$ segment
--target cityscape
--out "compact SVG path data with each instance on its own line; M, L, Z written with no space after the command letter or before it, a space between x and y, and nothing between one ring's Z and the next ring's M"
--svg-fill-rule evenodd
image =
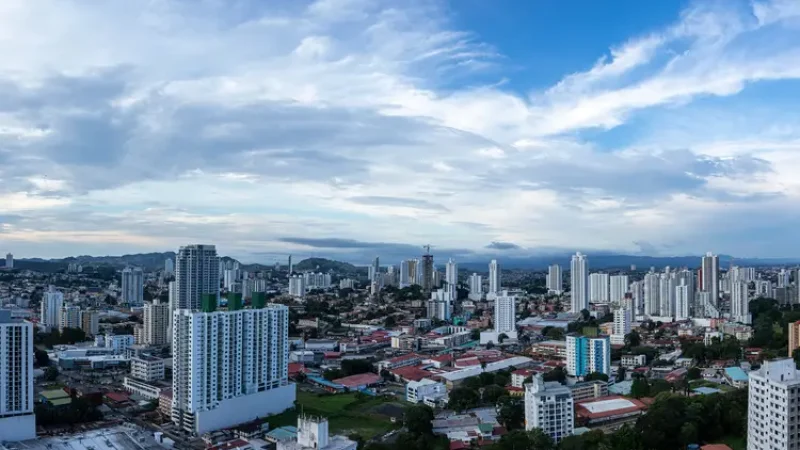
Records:
M124 448L285 448L289 449L422 448L640 448L791 448L795 434L785 433L792 425L800 355L800 269L793 267L721 267L718 254L698 255L695 267L593 267L589 254L575 253L568 268L554 263L545 270L504 270L500 260L488 261L484 271L465 270L451 257L441 266L427 245L420 256L390 264L377 257L364 267L322 258L292 259L272 265L246 264L220 254L214 244L180 246L176 253L150 254L151 265L115 267L86 257L61 260L16 259L9 253L0 269L3 375L0 384L4 397L0 431L6 448L17 449L104 439ZM678 413L700 415L693 421L669 419ZM713 420L719 423L708 429L697 424Z

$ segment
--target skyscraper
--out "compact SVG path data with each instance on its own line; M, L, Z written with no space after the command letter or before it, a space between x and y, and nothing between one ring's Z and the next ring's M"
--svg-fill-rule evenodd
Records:
M455 301L457 297L458 275L458 269L457 264L451 257L447 263L445 269L445 288L448 295L451 301Z
M80 312L80 306L76 305L64 305L61 313L60 318L59 330L63 333L64 329L68 328L77 329L81 329Z
M717 305L719 298L719 257L709 252L701 259L701 267L699 283L700 290L710 294L710 301L715 305Z
M144 341L146 345L156 346L169 344L171 337L168 333L170 322L170 313L169 304L163 303L157 299L152 302L145 303L143 310Z
M219 297L219 278L218 278L220 262L214 245L189 245L179 249L176 260L175 298L173 302L173 309L200 309L202 305L202 299L205 294L213 294Z
M139 268L126 267L122 272L121 280L122 292L122 303L137 306L143 304L144 286L144 279L142 270Z
M510 339L517 339L517 334L515 317L516 311L516 296L509 295L507 291L503 291L501 295L499 295L495 301L495 309L494 318L495 332L498 336L505 333Z
M648 316L658 316L660 313L660 300L659 296L660 292L660 276L652 270L646 274L645 274L643 282L644 303L644 314Z
M800 434L790 431L799 418L800 414L796 406L800 401L800 375L792 358L764 361L760 370L749 372L747 450L800 449Z
M175 266L174 260L170 258L169 258L165 260L164 272L167 274L174 274Z
M571 277L571 312L576 313L589 308L587 279L588 271L588 258L579 252L572 257L570 279Z
M375 282L380 273L380 268L379 257L376 256L374 259L370 269L369 280L371 282Z
M13 269L14 267L14 259L13 254L9 253L6 255L5 268L8 269Z
M643 314L644 308L645 299L644 292L644 285L643 281L635 281L630 284L630 290L632 295L633 311L634 318L635 316Z
M48 291L44 293L41 304L40 319L40 323L47 328L50 329L59 327L61 322L61 315L63 307L63 293L56 290L54 286L49 286Z
M623 307L617 307L613 313L614 319L612 331L613 331L610 340L611 344L616 345L624 345L625 341L624 339L627 334L631 332L631 325L633 318L631 310Z
M36 426L34 412L34 385L33 362L34 355L33 338L33 327L31 323L12 319L10 310L0 310L0 440L12 442L36 438Z
M574 405L572 391L567 387L557 382L545 382L541 373L533 376L533 382L525 385L525 429L529 431L538 428L553 439L557 443L574 433Z
M301 298L305 297L306 290L306 286L305 277L298 275L292 275L289 279L289 286L288 291L289 295L294 297Z
M609 275L605 273L592 273L589 277L589 287L590 297L589 299L590 303L603 304L609 303Z
M474 272L469 278L469 299L474 301L481 300L483 294L482 287L482 276Z
M492 259L489 265L489 288L488 293L498 295L500 291L501 287L501 274L499 265L497 260Z
M610 290L609 301L612 303L621 303L625 296L629 291L629 280L627 275L615 275L610 277Z
M553 264L548 267L548 276L546 282L546 286L548 290L548 293L553 293L559 295L562 293L563 289L562 273L561 266L557 264Z
M684 284L679 284L675 289L675 320L684 320L692 317L690 309L690 287ZM679 282L683 283L685 280L680 280Z
M199 434L233 426L266 416L282 412L292 406L295 399L295 386L288 381L288 309L285 305L269 304L262 308L227 311L214 311L210 307L207 312L184 310L175 311L173 322L173 383L172 420L182 429Z
M288 274L290 277L293 273L293 266L292 257L291 253L288 257L288 264L287 262L288 270Z
M434 281L434 273L433 256L430 252L430 245L425 247L426 250L423 256L422 265L422 279L420 283L419 283L424 291L431 291L433 287Z
M85 332L87 336L96 336L99 332L99 314L97 310L81 310L80 315L81 329Z
M748 284L745 280L736 280L732 281L731 294L731 320L745 324L750 324L751 320L749 309L749 301Z
M667 266L664 273L660 274L659 281L659 316L664 317L671 317L674 315L675 307L675 292L676 280L675 275Z

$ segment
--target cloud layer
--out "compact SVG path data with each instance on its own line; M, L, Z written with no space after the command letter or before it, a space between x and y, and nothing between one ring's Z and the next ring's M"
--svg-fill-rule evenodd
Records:
M797 256L800 246L792 241L800 197L800 131L794 106L800 98L800 11L794 1L700 3L688 7L672 24L622 42L609 42L609 52L549 88L524 92L503 88L512 64L497 45L452 25L445 5L423 0L389 5L365 0L190 2L101 2L90 7L81 1L6 0L0 4L0 164L0 248L25 256L61 256L80 253L109 254L166 249L193 242L216 242L224 253L255 261L285 253L342 255L360 263L372 252L394 258L416 255L425 243L451 253L537 252L555 248L684 254L710 250L742 256Z

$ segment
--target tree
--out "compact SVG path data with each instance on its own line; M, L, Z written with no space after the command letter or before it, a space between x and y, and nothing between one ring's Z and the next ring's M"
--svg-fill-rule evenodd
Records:
M337 379L342 378L345 376L344 372L340 369L328 369L323 372L323 378L329 381L331 381Z
M493 404L497 402L499 398L506 394L506 390L500 386L494 385L490 385L483 390L482 399L485 403L489 403Z
M427 435L432 434L433 428L432 422L434 419L434 414L432 409L426 405L415 405L406 409L405 414L405 425L409 433L420 435Z
M687 375L687 379L692 380L694 380L702 378L702 372L700 368L696 367L692 367L688 370Z
M48 366L45 370L44 375L44 379L51 382L56 380L57 379L59 375L59 371L57 367L55 366Z
M564 330L560 328L556 327L550 327L545 334L546 337L552 340L564 340L565 336Z
M607 382L609 380L609 376L606 374L598 372L593 372L588 374L584 377L585 382L586 381L590 381L599 380Z
M638 347L641 343L641 338L637 330L632 330L630 333L626 334L624 338L625 346L628 348Z
M45 367L49 366L50 361L47 352L36 348L34 349L35 359L35 363L37 367Z
M553 439L548 435L540 428L535 428L528 433L532 448L535 450L555 450L555 445Z
M476 328L472 328L470 332L470 339L474 341L475 340L479 340L480 338L480 329Z
M524 424L524 404L520 401L514 401L507 397L510 400L504 401L500 400L501 403L497 417L498 421L509 431L522 429Z
M462 387L458 387L451 390L449 397L448 408L458 411L464 411L477 406L479 402L479 397L477 391Z
M543 377L544 381L557 381L563 384L566 382L566 377L567 375L565 370L561 367L556 367L556 368L544 374Z
M348 376L352 375L365 373L370 372L372 366L370 362L366 360L348 359L341 362L341 370L344 374L344 376Z
M391 315L386 317L384 323L385 327L390 328L395 326L396 324L396 320L393 315L392 317Z
M649 396L650 391L648 382L646 378L637 376L633 378L631 388L630 395L635 398L640 398Z
M498 343L503 344L501 343L505 342L503 341L509 337L504 333L500 333L502 334L498 335Z
M621 382L625 380L626 376L626 368L622 366L620 366L617 372L617 375L615 381L617 382Z
M589 311L586 309L584 309L580 311L581 316L581 320L585 322L590 320L591 316Z
M794 349L792 353L792 356L797 366L800 366L800 348L796 349Z

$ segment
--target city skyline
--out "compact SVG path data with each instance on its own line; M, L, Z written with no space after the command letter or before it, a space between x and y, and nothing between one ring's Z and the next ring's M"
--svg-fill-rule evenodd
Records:
M721 254L784 257L800 254L800 245L791 240L799 185L795 104L799 77L797 28L788 26L800 13L787 1L667 2L657 5L626 1L614 7L573 0L553 9L539 3L412 1L390 7L363 0L303 2L240 0L235 8L216 2L106 2L95 7L71 0L57 5L15 0L0 15L0 27L16 38L0 42L0 109L0 168L0 231L9 251L17 255L122 254L168 248L218 235L217 244L236 257L323 252L339 257L361 253L388 255L391 248L427 242L466 252L511 254L552 249L656 254L695 254L711 247Z

